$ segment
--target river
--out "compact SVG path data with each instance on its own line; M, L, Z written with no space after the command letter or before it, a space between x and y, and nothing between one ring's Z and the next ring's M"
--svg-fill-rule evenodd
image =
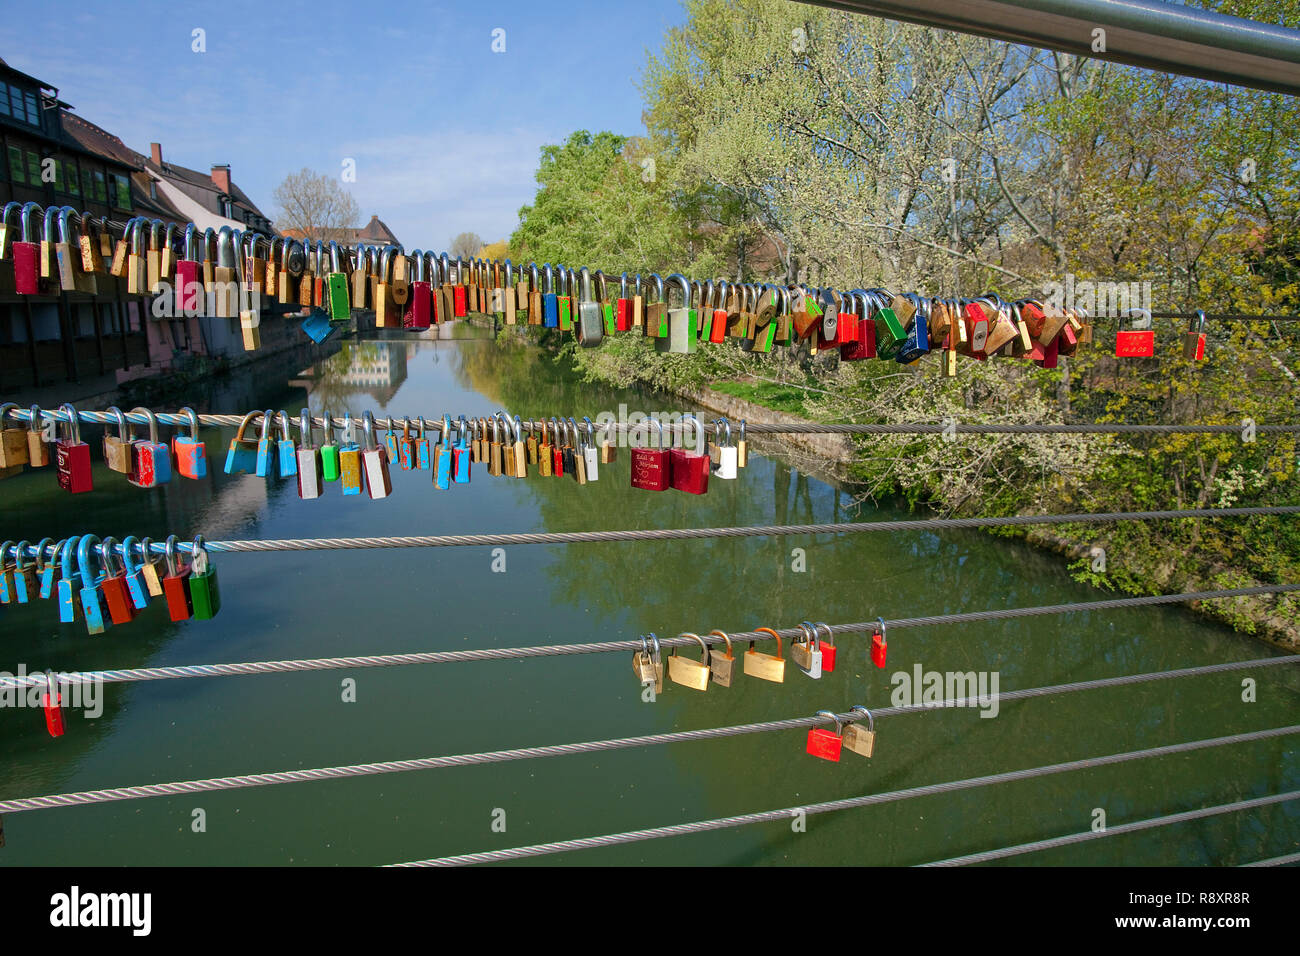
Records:
M932 710L878 720L875 757L826 762L807 755L802 729L614 751L7 814L0 865L373 865L647 828L850 797L1294 723L1300 687L1294 667L1273 668L1002 702L994 718L975 708ZM644 702L627 653L109 684L98 720L68 710L66 736L49 738L39 709L0 709L0 799L139 784L589 741L812 715L816 710L889 705L896 672L996 672L1001 691L1277 655L1270 647L1171 606L909 629L891 637L886 670L867 664L865 636L841 637L836 671L815 682L790 665L781 685L744 677L701 694L667 682L654 703ZM1100 592L1069 579L1063 558L975 531L507 547L499 573L490 547L214 555L224 604L216 620L170 623L160 605L96 638L80 624L59 625L53 602L0 609L0 668L82 670L568 643L796 624L803 619L843 622L1100 599ZM96 459L94 492L68 498L45 469L3 481L5 539L85 533L237 539L549 531L889 520L906 514L895 506L856 507L852 495L756 453L736 481L713 480L705 497L630 489L627 450L586 487L565 478L494 479L476 465L472 483L436 491L427 471L393 472L391 498L341 497L335 484L318 501L299 500L294 482L220 473L232 429L204 428L212 477L139 491ZM532 862L566 865L791 864L907 865L1089 829L1102 809L1110 826L1300 786L1294 741L1280 738L821 815L553 856ZM679 410L663 396L583 384L548 356L527 348L502 348L469 328L456 340L350 342L321 365L282 377L247 370L204 403L216 412L266 408L416 414L591 415L603 410ZM1293 851L1300 841L1300 809L1291 803L1032 854L1012 861L1032 865L1231 865Z

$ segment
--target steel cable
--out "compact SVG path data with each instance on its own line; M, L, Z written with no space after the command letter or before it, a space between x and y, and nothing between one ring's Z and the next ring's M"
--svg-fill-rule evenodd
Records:
M542 758L711 739L802 728L831 723L827 718L814 716L690 731L679 731L635 737L479 753L411 759L344 766L254 774L66 793L0 801L0 813L99 803L133 799L380 774ZM1294 655L1122 676L998 693L998 702L1023 700L1068 693L1236 671L1300 662L1300 655ZM980 701L966 698L951 698L943 701L872 709L874 720L926 711L963 707ZM860 719L861 715L852 711L837 715L844 723Z

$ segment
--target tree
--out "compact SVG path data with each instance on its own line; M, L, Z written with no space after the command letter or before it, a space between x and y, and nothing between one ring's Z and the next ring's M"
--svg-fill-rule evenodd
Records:
M479 256L484 244L480 236L473 232L462 232L453 239L449 252L450 256L460 258L471 258Z
M344 230L357 228L360 214L359 207L349 192L343 189L333 177L317 173L305 167L298 172L287 176L272 194L281 209L275 224L282 232L291 229L301 232L305 239L326 241L341 238Z

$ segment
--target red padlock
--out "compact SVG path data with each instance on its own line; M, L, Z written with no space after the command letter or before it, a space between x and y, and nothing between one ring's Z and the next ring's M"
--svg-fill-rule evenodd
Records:
M1048 369L1058 368L1058 361L1060 334L1046 346L1042 346L1035 342L1035 361L1042 367Z
M840 315L840 327L852 326L855 330L854 337L840 347L841 361L859 361L876 357L876 334L874 320L865 317L868 305L865 293L850 292L846 294L845 298L853 312Z
M172 451L176 459L177 472L184 477L197 480L207 476L206 446L199 436L199 426L198 417L192 408L186 406L178 410L177 414L187 416L190 426L189 436L174 435L171 443Z
M195 225L191 223L186 226L184 238L183 257L175 263L175 298L178 317L198 316L203 314L203 289L201 267L198 257L198 238Z
M1202 310L1197 310L1189 322L1189 326L1184 341L1183 354L1185 358L1195 361L1201 361L1205 360L1206 339L1205 326L1207 318L1206 313Z
M982 360L986 358L985 345L991 330L989 317L980 303L975 301L964 303L963 309L968 331L968 340L971 356Z
M453 288L453 302L454 316L457 318L464 318L467 314L467 290L465 286L458 283Z
M824 622L814 622L814 628L816 633L820 634L821 629L825 628L825 637L820 639L819 647L822 655L822 673L829 673L834 671L836 658L836 647L833 643L833 633L829 625Z
M409 290L409 296L403 315L403 327L420 330L429 328L433 318L433 306L432 285L428 278L426 256L420 254L413 257L413 274Z
M707 493L711 461L708 455L691 451L685 447L670 449L670 487L685 492L698 495ZM694 415L685 415L683 421L688 419L695 424L698 444L704 445L704 433L702 427ZM683 446L686 439L683 431Z
M170 620L174 622L184 621L192 617L193 611L188 581L191 571L190 567L183 564L177 553L177 537L173 534L167 538L165 545L165 557L167 573L162 582Z
M628 288L629 284L627 272L621 274L620 283L620 293L615 305L615 327L617 331L628 331L632 330L633 300L628 297Z
M837 716L829 711L817 711L816 716L829 718L835 722L836 728L834 732L820 728L814 728L809 730L807 738L806 749L807 753L816 757L834 762L839 762L841 756L843 744L842 733L842 725Z
M38 265L39 246L36 231L36 224L43 208L35 202L24 203L19 216L20 228L20 238L12 242L11 250L14 266L15 290L18 294L31 295L40 294L40 271Z
M836 298L837 320L837 329L834 343L828 343L843 347L857 342L859 321L856 315L850 311L845 311L846 307L851 309L853 301L849 293L844 294L834 293Z
M670 452L662 447L662 429L657 419L647 419L646 424L654 427L658 435L658 448L632 448L630 455L631 487L644 490L663 491L669 487L671 474Z
M78 414L70 404L64 404L59 407L69 418L68 426L69 432L68 437L60 437L56 443L55 454L59 487L70 493L80 493L92 491L91 459L89 445L80 440Z
M873 632L870 652L871 660L877 667L882 669L886 666L887 644L884 620L878 617L878 630Z
M115 550L117 544L114 538L106 537L100 546L102 553L102 564L106 575L100 586L107 604L112 623L118 625L133 622L136 612L136 608L128 587L125 570L125 559L122 560L120 573L114 573L112 560L117 557Z
M1115 353L1116 357L1154 357L1154 331L1150 328L1152 319L1151 311L1142 309L1129 309L1126 315L1134 317L1135 330L1118 330L1116 336Z
M48 732L53 737L63 736L65 732L63 714L61 707L61 696L58 690L58 682L52 671L47 670L46 675L47 686L42 695L42 707L45 717Z

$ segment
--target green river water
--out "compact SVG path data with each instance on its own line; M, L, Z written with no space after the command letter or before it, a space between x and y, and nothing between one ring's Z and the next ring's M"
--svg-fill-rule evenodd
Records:
M1004 702L992 720L975 708L936 710L878 720L876 756L829 763L806 755L802 730L607 752L7 814L0 865L373 865L610 833L824 801L1294 723L1300 688L1294 667L1275 668ZM60 625L53 602L0 609L0 670L82 670L567 643L796 624L804 619L840 622L1094 600L1102 594L1070 580L1063 558L973 531L507 547L505 573L493 573L490 547L214 555L224 603L215 621L170 623L160 601L131 624L92 638L81 624ZM896 671L996 671L1001 691L1273 655L1280 652L1172 606L902 630L891 638L887 669L867 665L865 635L841 636L837 671L815 682L790 665L783 685L743 677L702 694L668 683L655 703L643 703L629 653L109 684L98 720L69 710L65 737L50 739L39 710L0 708L0 799L129 785L527 747L738 724L889 704ZM567 478L494 479L476 465L472 483L437 492L427 472L394 472L391 498L342 497L334 484L320 500L300 501L294 483L220 473L232 429L204 429L212 477L143 492L95 461L95 491L72 498L57 490L51 469L3 481L3 539L79 534L226 539L585 530L890 520L905 513L887 506L858 508L849 494L759 454L733 483L714 479L705 497L630 489L627 451L584 488ZM530 860L551 865L803 864L906 865L1088 829L1100 807L1111 825L1296 788L1300 773L1290 737L808 817L802 833L784 821ZM521 417L683 409L667 397L588 385L538 351L466 339L346 343L334 358L296 374L255 367L192 402L204 412L259 408L481 415L504 408ZM1294 851L1300 841L1300 808L1292 803L1019 857L1022 865L1229 865ZM807 571L792 571L792 548L806 549ZM1244 677L1256 679L1255 702L1242 702ZM343 680L355 680L355 702L344 702ZM203 809L207 829L194 833L195 809Z

